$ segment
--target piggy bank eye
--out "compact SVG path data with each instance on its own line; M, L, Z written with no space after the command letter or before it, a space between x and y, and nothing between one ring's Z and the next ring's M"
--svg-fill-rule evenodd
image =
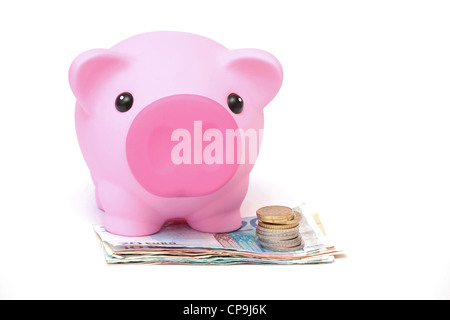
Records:
M242 112L244 103L241 97L238 95L234 93L232 93L228 96L227 101L228 105L230 109L233 113L238 114Z
M130 93L126 92L122 93L116 98L115 104L116 108L119 112L125 112L127 111L132 107L133 103L133 97Z

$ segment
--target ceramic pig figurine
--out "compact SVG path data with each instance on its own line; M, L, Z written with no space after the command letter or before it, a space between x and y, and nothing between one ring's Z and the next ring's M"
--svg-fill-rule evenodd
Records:
M248 189L249 175L258 154L263 128L263 108L274 98L281 86L283 74L281 65L275 57L264 51L256 49L230 50L212 40L193 34L178 32L151 32L126 39L110 49L94 49L83 53L74 60L69 71L69 82L76 99L75 121L77 134L82 153L91 173L96 189L96 200L99 208L105 211L104 224L108 232L128 236L141 236L157 233L167 219L182 218L195 230L214 233L234 231L241 226L240 208Z

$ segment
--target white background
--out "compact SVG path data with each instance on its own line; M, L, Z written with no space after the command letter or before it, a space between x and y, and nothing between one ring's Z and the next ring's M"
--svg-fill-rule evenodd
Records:
M450 4L444 1L127 1L42 1L1 2L0 41L0 299L109 299L114 298L175 299L450 299L450 144ZM158 30L177 30L202 34L230 48L254 47L269 51L281 61L285 75L283 86L278 95L265 110L266 127L261 153L253 172L248 195L242 207L244 215L252 215L259 206L271 204L297 205L304 202L321 215L325 228L338 247L346 251L348 256L327 265L290 266L163 266L135 265L107 266L90 225L102 222L102 215L95 205L93 185L77 144L74 125L74 97L68 85L68 68L74 57L83 51L97 47L109 47L134 34Z

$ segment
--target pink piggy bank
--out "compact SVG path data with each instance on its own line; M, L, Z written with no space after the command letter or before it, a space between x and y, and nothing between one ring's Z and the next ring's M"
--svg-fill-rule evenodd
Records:
M193 34L178 32L151 32L126 39L110 49L94 49L83 53L74 60L69 70L69 82L76 99L75 121L77 134L82 153L91 173L96 189L96 200L99 208L105 211L104 224L108 232L128 236L139 236L157 233L167 219L182 218L195 230L214 233L234 231L241 226L240 208L248 189L249 175L258 154L263 128L263 109L279 91L283 76L282 67L276 58L267 52L256 49L230 50L212 40Z

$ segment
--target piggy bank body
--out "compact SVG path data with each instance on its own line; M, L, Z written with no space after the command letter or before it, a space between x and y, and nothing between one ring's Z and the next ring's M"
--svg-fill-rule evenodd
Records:
M83 53L74 60L69 70L69 82L77 100L75 115L76 130L82 153L91 173L96 189L96 200L99 208L105 211L104 224L108 231L119 235L134 236L147 235L158 232L167 219L182 218L194 229L205 232L228 232L238 229L241 224L240 208L248 189L249 175L259 150L263 126L263 109L278 92L282 81L282 69L277 59L267 52L256 49L230 50L211 40L197 35L179 32L152 32L128 38L109 49L94 49Z

